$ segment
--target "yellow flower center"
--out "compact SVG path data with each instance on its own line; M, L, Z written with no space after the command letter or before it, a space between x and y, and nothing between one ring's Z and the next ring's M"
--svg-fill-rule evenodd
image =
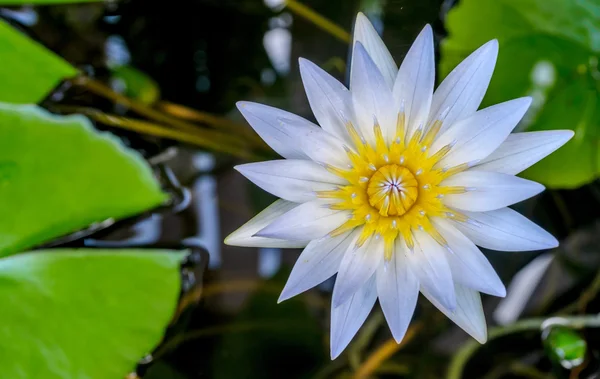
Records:
M385 258L390 260L396 238L402 238L410 250L414 245L412 231L419 229L428 233L442 245L448 245L432 223L430 217L438 217L449 218L465 222L468 218L443 205L442 199L444 195L464 193L466 188L440 185L443 180L470 167L467 163L452 167L440 167L440 160L452 149L450 144L433 153L429 149L442 125L442 121L437 120L424 129L420 127L408 138L405 127L405 115L401 112L398 116L396 132L392 141L386 141L379 126L376 122L373 128L375 139L374 143L367 143L351 123L346 126L353 141L353 148L348 148L347 153L352 164L348 169L328 166L330 171L346 180L349 184L340 186L337 190L319 192L317 196L333 200L330 208L350 211L349 220L329 234L334 236L347 232L357 227L363 227L357 243L361 245L372 236L383 237L385 244Z
M407 168L394 164L383 166L376 171L370 179L367 190L370 205L378 210L381 216L395 216L405 214L413 205L417 199L418 195L418 183L413 174Z

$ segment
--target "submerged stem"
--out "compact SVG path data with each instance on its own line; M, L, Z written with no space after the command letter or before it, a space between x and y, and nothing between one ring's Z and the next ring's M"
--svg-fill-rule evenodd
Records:
M245 145L251 141L247 139L243 142L237 135L230 133L220 133L213 131L204 129L199 126L177 118L149 107L142 103L127 97L112 90L112 89L100 82L85 76L81 76L73 80L75 84L79 85L97 95L105 98L122 105L147 118L154 121L180 130L207 140L218 137L219 141L213 141L213 144ZM255 146L266 148L264 144L258 144L254 143ZM215 121L216 116L212 116L211 121ZM208 122L209 118L206 117L203 119ZM223 121L219 120L222 126Z
M194 109L178 104L165 101L160 101L156 104L156 108L165 113L181 119L205 124L218 129L223 129L242 134L250 139L258 145L268 149L266 143L246 124L239 123L224 117L217 116L209 113Z
M411 325L408 329L401 343L397 343L393 338L391 338L381 345L373 352L370 355L362 364L355 373L353 377L355 379L365 379L371 376L379 367L379 366L400 349L411 341L422 327L421 323L418 322Z
M257 159L254 155L246 150L238 143L234 145L226 143L220 139L220 133L208 131L202 135L188 133L184 131L167 128L147 121L132 119L110 114L107 114L92 108L65 106L54 106L58 110L64 112L80 113L89 117L94 120L107 125L161 138L165 138L229 154L246 159Z

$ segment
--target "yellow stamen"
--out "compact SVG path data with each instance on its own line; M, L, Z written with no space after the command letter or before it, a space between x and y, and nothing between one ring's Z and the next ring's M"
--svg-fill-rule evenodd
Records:
M425 134L421 143L424 147L429 147L437 135L439 131L442 126L442 121L438 120L436 120L431 126L428 130L426 134Z
M405 136L406 132L405 127L405 114L403 111L399 113L397 118L396 133L394 140L394 143L401 144L399 145L403 146L405 142Z
M361 246L371 238L383 238L384 246L384 258L389 261L394 253L394 245L400 237L411 252L415 249L413 231L421 230L429 234L441 245L447 247L447 242L430 221L430 217L447 218L461 222L469 222L467 217L445 206L442 201L445 195L464 193L468 188L456 186L441 186L443 180L470 167L468 163L449 168L440 168L440 161L451 151L453 144L446 145L430 156L428 150L442 127L443 117L433 122L425 132L421 126L415 130L411 137L407 141L405 116L402 109L398 114L394 141L387 141L381 126L375 121L373 127L374 141L371 145L365 141L360 132L350 122L346 125L353 144L346 149L350 164L348 170L326 165L329 171L345 179L349 183L334 190L319 191L316 197L331 200L330 209L350 211L350 219L329 234L333 236L339 235L361 227L356 245Z

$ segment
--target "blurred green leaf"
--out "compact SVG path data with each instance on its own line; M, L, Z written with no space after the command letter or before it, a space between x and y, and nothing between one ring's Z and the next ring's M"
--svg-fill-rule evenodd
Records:
M580 365L585 359L587 348L587 343L578 332L563 326L552 326L550 330L546 331L544 337L544 346L548 354L553 361L562 365L564 368L569 369Z
M565 1L561 0L463 0L447 14L446 25L450 36L442 44L443 59L442 70L443 77L466 56L484 43L495 38L501 42L520 37L536 35L551 36L555 38L570 41L591 52L600 52L600 4L594 0Z
M483 103L483 107L523 96L532 96L535 102L517 130L573 129L576 136L566 145L525 172L523 176L555 188L574 188L594 180L600 173L597 153L600 122L593 109L598 97L597 81L599 77L597 54L600 49L600 6L596 1L583 0L575 2L558 0L463 0L448 13L446 21L449 37L442 41L440 71L442 77L446 76L463 58L489 40L497 38L501 47L493 78Z
M79 73L74 67L35 41L9 25L4 21L0 19L0 54L2 61L0 68L0 101L14 103L37 103L44 99L62 80L75 76Z
M0 362L3 377L14 379L42 378L47 379L81 378L96 379L121 379L134 370L138 361L158 344L176 308L180 287L180 265L185 253L160 250L111 250L57 249L22 254L0 259L0 302L3 308L0 317Z
M147 164L139 154L124 147L117 138L108 133L99 133L93 129L88 119L82 116L59 116L53 115L36 106L4 104L0 103L0 208L4 214L0 221L0 256L18 252L109 218L121 219L158 206L167 199Z
M146 74L130 66L117 66L112 68L113 78L121 82L124 87L124 94L129 97L137 100L145 104L151 104L158 100L160 93L158 84L150 77Z

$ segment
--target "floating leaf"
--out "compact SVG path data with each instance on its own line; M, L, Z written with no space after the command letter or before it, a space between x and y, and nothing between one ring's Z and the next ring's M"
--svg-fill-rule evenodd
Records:
M36 106L0 104L0 208L3 216L0 220L0 256L15 253L110 218L121 219L158 206L168 197L162 192L149 167L139 154L124 147L117 138L108 133L98 133L84 116L55 116Z
M74 67L38 43L34 41L2 20L0 20L0 55L2 59L2 65L0 65L0 101L15 103L37 103L44 99L62 80L75 76L79 73Z
M81 378L94 379L121 379L135 369L136 363L159 343L176 307L180 288L180 265L185 253L181 252L158 250L111 250L57 249L22 254L0 259L0 302L3 308L0 317L0 362L3 377L14 379L42 378L47 379Z
M550 187L559 188L573 188L585 184L599 173L600 163L600 154L598 154L598 129L600 113L596 109L598 105L598 95L583 79L564 85L551 93L543 111L528 129L534 131L541 130L564 129L567 125L576 132L574 137L564 146L559 150L523 172L522 175L532 180L541 182Z
M117 66L113 68L112 67L113 79L120 81L124 88L124 94L129 97L137 100L145 104L151 104L158 100L160 93L158 84L150 77L146 74L130 66Z
M448 13L446 21L449 37L443 41L440 68L443 77L471 52L491 39L499 39L500 51L493 78L483 103L483 107L523 96L532 96L535 101L518 129L525 130L573 129L577 134L567 145L522 174L553 188L574 188L594 180L600 173L596 151L599 141L600 121L593 108L599 96L596 86L598 75L598 61L594 56L600 49L600 19L599 6L591 1L566 2L561 0L463 0Z
M578 332L566 327L558 325L559 326L551 326L549 330L544 331L544 346L551 359L567 369L571 369L580 365L585 359L587 348L587 343Z

